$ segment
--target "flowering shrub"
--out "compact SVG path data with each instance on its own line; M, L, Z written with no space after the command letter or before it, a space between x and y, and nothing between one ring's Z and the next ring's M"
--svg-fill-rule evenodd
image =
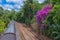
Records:
M49 12L45 20L44 21L44 25L45 23L46 27L43 31L43 33L49 37L53 38L55 40L60 40L60 4L55 4L51 11Z
M47 15L49 11L52 7L51 5L47 5L45 6L40 10L37 12L36 16L36 20L37 24L41 24L40 22L45 19L45 18ZM40 29L41 29L41 32L43 28L44 28L42 24Z

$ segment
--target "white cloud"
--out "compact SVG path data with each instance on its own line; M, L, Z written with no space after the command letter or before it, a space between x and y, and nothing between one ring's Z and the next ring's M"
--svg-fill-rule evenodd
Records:
M5 10L9 10L13 9L13 6L8 4L6 4L2 6L4 9Z
M43 3L45 1L43 0L38 0L39 3Z
M7 5L5 6L8 8L14 9L15 7L15 10L18 9L22 8L20 7L23 6L23 1L25 0L6 0L6 2L11 2L15 3L13 6L9 5L11 6Z
M0 6L1 7L2 7L1 3Z
M1 3L3 1L1 0L0 0Z
M15 9L13 10L18 11L21 7L22 5L23 7L23 0L6 0L6 3L4 4L0 4L0 6L1 7L3 7L3 9L8 10ZM14 4L9 4L9 2L13 2L15 4L13 5ZM0 3L3 1L1 0L0 0ZM7 4L7 2L8 2L8 3Z
M16 4L15 6L14 4L14 7L19 9L21 6Z
M3 10L11 10L11 8L2 7L5 9Z
M20 0L5 0L8 2L20 2Z
M21 7L21 6L16 4L16 5L4 4L5 5L0 4L0 7L3 7L4 10L10 10L15 9L13 10L18 11Z
M10 9L14 8L13 5L5 4L4 7L7 8L12 8Z
M0 6L4 8L4 10L10 10L14 9L16 12L19 8L20 10L20 5L14 5L7 4L3 5L0 5Z
M22 4L23 2L23 0L6 0L6 2L12 2L18 4Z

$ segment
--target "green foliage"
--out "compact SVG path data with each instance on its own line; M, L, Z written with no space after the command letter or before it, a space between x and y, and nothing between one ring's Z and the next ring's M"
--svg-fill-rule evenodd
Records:
M9 11L8 10L4 10L1 6L0 9L0 33L3 32L10 20L9 17Z
M43 33L49 37L53 38L55 40L60 40L60 5L58 1L60 0L55 0L57 1L53 0L50 0L51 3L54 4L51 10L48 14L45 20L41 22L43 23L47 26L46 27L43 31Z
M35 16L34 16L31 21L31 23L36 23Z
M0 33L4 31L5 25L5 24L0 18Z
M50 4L51 2L53 6L56 4L60 4L60 0L50 0Z
M43 5L39 3L35 0L28 0L24 1L24 3L19 12L16 13L16 21L26 23L24 24L29 25L34 22L35 22L35 17L34 17L37 11L41 9Z
M24 15L25 23L28 25L30 25L30 21L32 20L33 14L32 16L33 12L32 8L33 2L33 0L26 0L24 3Z
M3 8L1 6L0 8L0 16L2 16L3 12Z
M24 23L24 18L22 13L16 13L15 17L16 16L15 18L17 19L15 19L16 21Z

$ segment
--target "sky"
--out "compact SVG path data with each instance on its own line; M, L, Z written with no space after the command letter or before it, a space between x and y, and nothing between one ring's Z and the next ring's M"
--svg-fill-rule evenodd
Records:
M25 0L0 0L0 7L3 7L3 9L8 10L14 9L16 11L20 11L18 10L22 7L20 6L23 6L23 1ZM45 0L38 0L39 3L41 3Z

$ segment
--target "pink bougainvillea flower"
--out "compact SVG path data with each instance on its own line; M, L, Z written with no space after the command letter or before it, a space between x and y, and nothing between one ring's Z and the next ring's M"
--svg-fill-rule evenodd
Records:
M41 20L39 19L45 19L45 18L52 7L51 5L45 5L41 10L37 11L36 16L36 21L39 25L39 23Z
M36 21L38 25L42 23L40 23L42 19L43 21L52 7L52 5L45 5L41 10L37 11L36 16ZM43 28L44 30L44 25L42 25L40 26L40 30L41 32Z

